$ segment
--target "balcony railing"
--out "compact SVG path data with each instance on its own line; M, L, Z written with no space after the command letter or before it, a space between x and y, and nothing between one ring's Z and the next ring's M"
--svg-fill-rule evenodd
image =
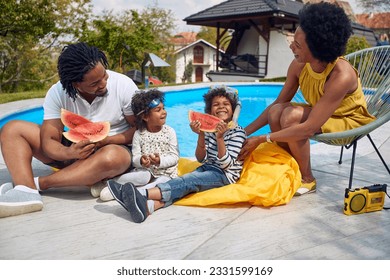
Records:
M218 64L218 69L227 72L236 72L252 74L256 74L264 77L267 73L267 55L262 55L244 54L238 55L222 54ZM216 65L216 57L214 54L214 65Z

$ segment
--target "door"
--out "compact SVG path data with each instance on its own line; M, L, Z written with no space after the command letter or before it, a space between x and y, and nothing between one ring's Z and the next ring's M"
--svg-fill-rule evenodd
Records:
M203 82L203 68L201 67L197 67L195 70L195 82Z

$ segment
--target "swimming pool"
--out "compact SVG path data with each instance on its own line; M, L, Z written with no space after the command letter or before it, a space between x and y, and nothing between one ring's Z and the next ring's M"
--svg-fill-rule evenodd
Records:
M192 132L189 126L188 113L189 109L196 111L204 112L204 105L203 96L209 88L209 86L205 86L197 88L193 88L175 90L173 86L166 88L162 87L159 89L165 92L165 106L168 114L167 119L167 124L174 128L177 134L180 152L180 156L185 157L194 157L194 153L197 139L196 134ZM239 93L239 97L242 104L242 109L238 120L240 125L244 127L254 120L269 104L273 102L279 93L283 85L282 83L258 83L256 84L233 84L228 86L236 88ZM43 107L39 107L15 113L0 119L0 128L7 122L14 119L26 120L41 124L43 119ZM251 135L257 135L269 132L269 127L267 126Z

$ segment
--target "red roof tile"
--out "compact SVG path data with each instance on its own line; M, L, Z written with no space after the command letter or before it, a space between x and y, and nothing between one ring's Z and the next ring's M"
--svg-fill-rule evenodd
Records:
M365 14L356 14L357 22L367 27L374 29L390 29L390 12L385 12L385 13Z

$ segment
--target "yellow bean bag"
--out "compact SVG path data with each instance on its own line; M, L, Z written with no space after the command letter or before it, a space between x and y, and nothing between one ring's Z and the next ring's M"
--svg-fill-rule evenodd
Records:
M269 207L287 204L300 186L301 182L301 174L297 163L293 157L283 149L275 144L263 143L256 148L245 160L241 177L237 183L189 195L176 202L175 205L196 206L209 206L221 204L225 204L248 203L253 205ZM179 162L179 174L190 172L200 165L198 162L182 158Z

